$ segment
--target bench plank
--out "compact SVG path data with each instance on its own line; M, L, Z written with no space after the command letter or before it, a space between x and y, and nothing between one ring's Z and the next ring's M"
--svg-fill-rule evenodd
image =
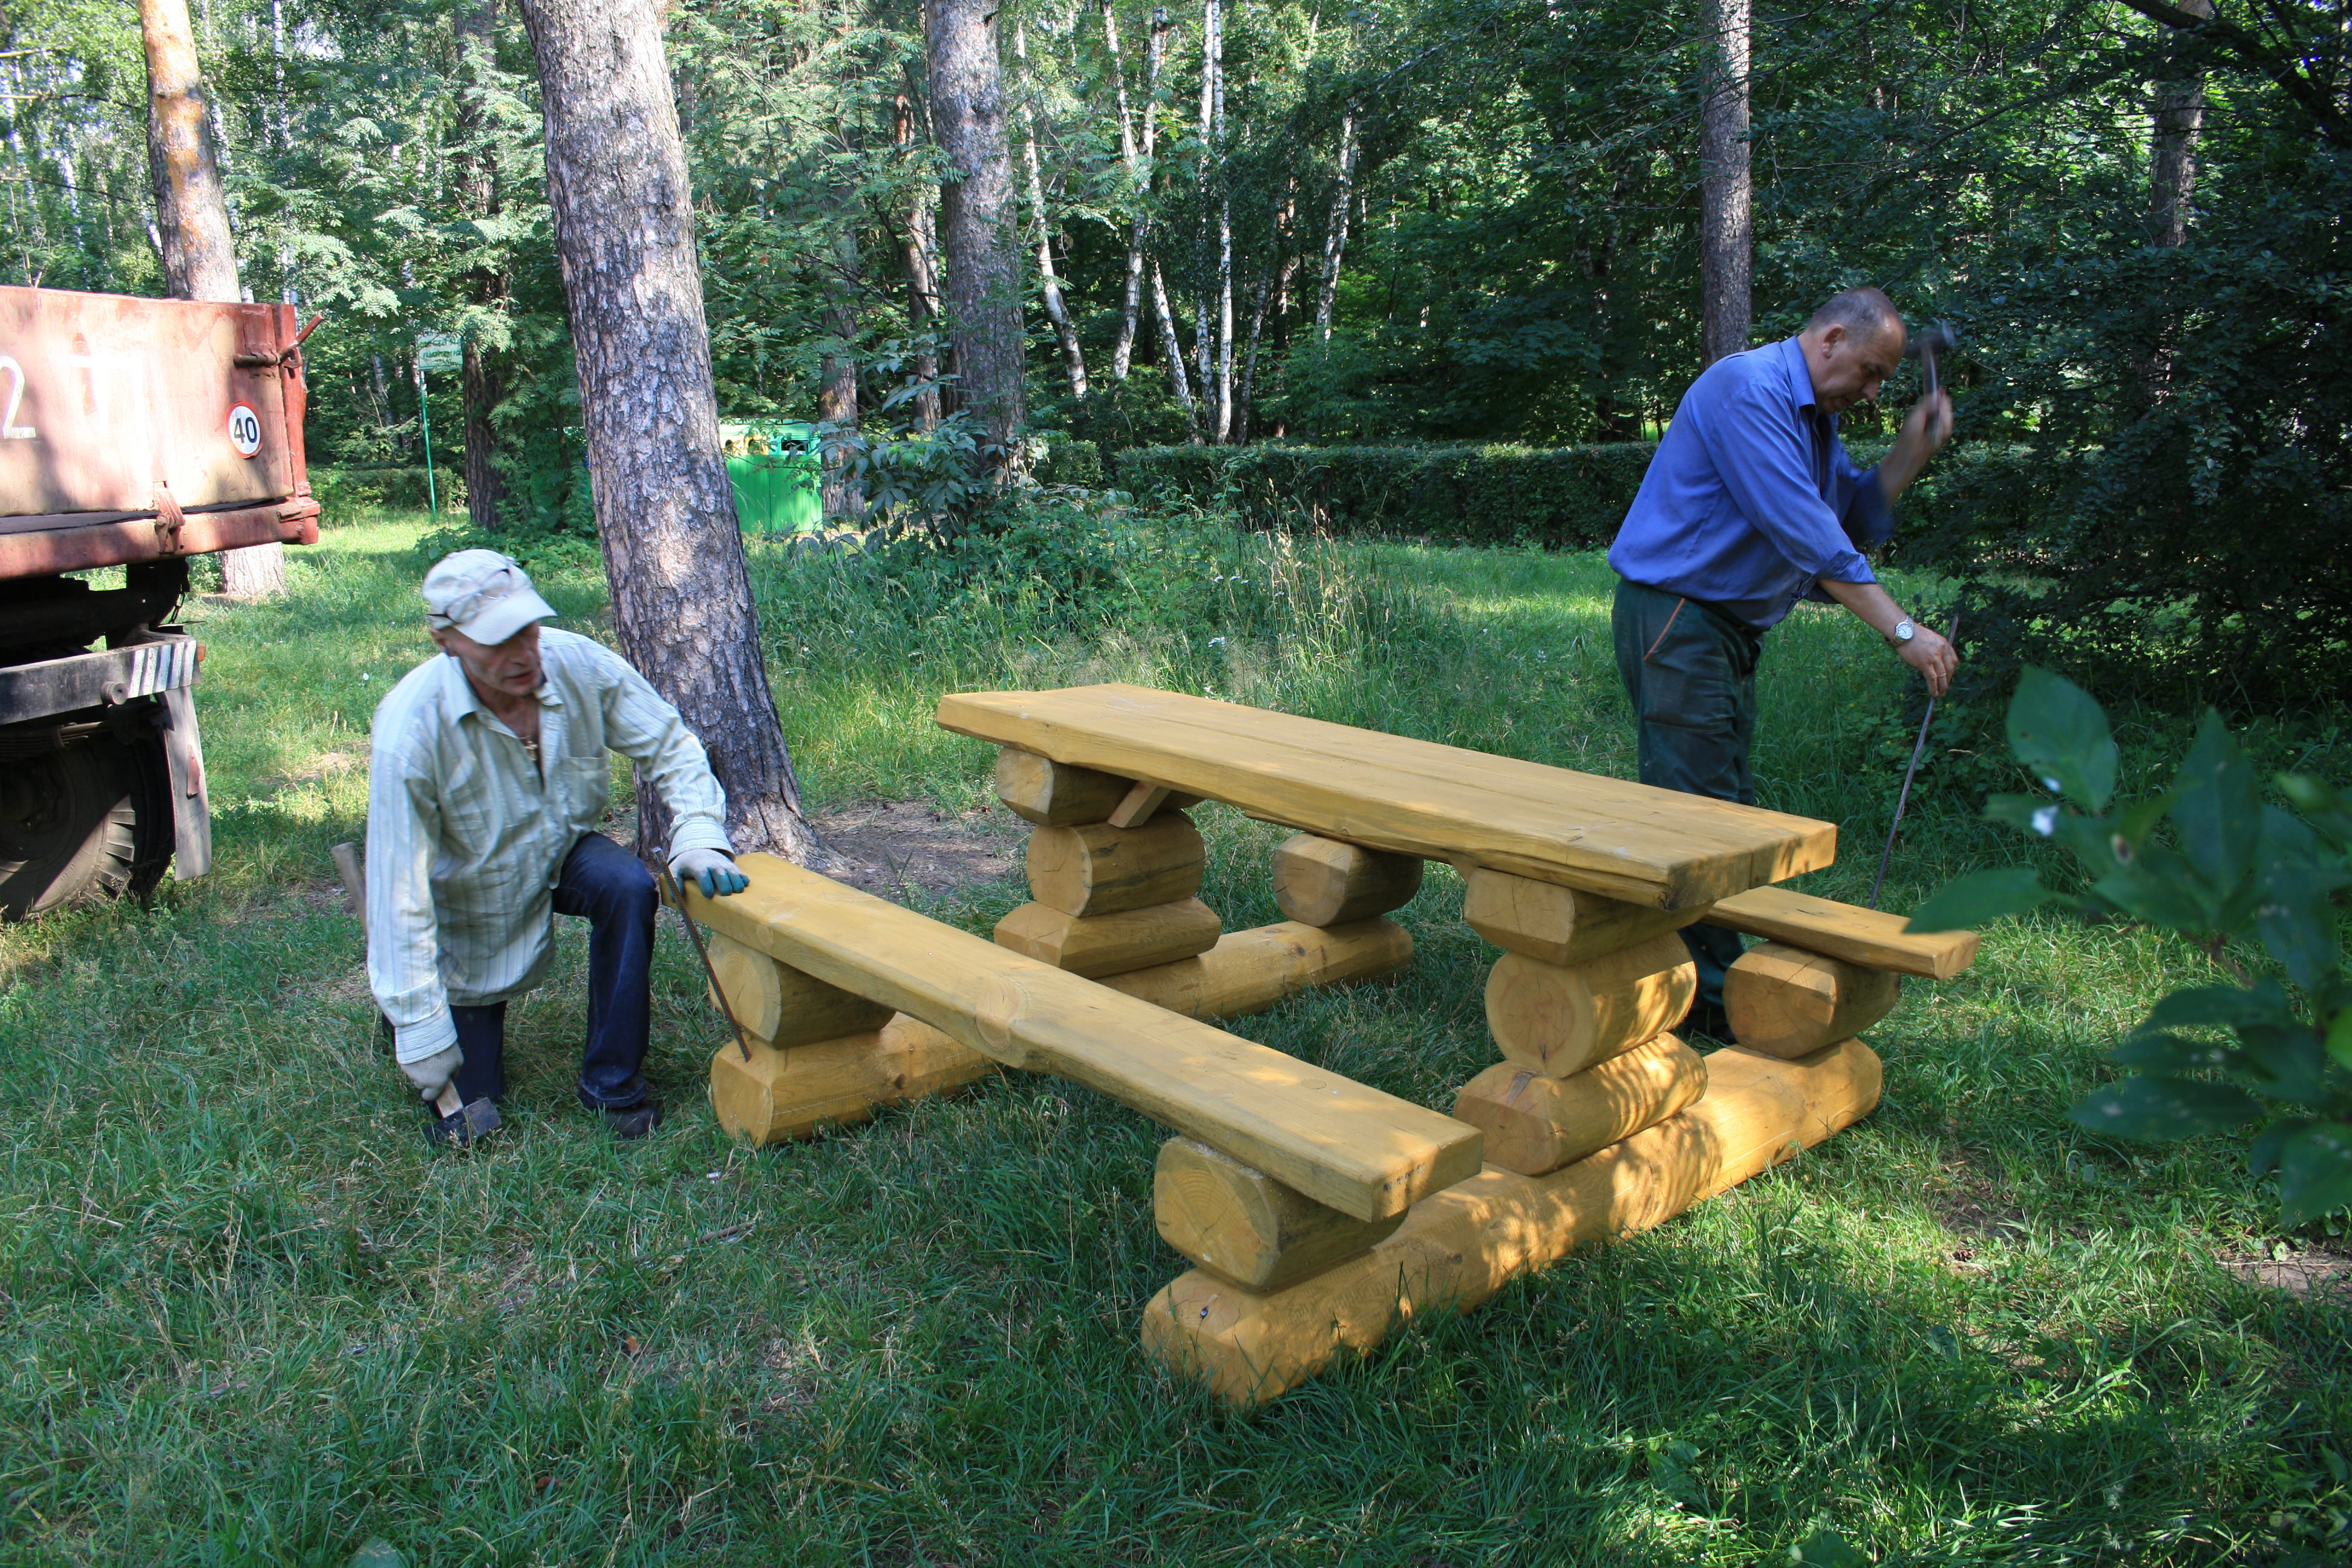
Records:
M1387 1219L1423 1197L1479 1173L1483 1140L1475 1128L1039 962L765 854L747 854L737 864L751 882L746 892L712 900L688 886L687 910L698 921L812 976L915 1017L1004 1065L1064 1077L1100 1092L1329 1206L1363 1220Z
M1077 765L1209 797L1298 829L1387 851L1476 864L1657 908L1684 909L1828 865L1835 856L1835 825L1492 754L1151 689L1112 684L1053 690L949 694L940 700L937 721L951 731Z
M1906 916L1852 906L1785 889L1766 886L1725 898L1703 917L1705 922L1762 937L1874 969L1938 980L1949 979L1969 966L1979 951L1979 936L1972 931L1907 933Z

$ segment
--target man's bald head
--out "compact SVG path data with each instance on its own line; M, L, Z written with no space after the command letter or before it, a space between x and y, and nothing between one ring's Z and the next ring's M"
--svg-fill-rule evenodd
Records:
M1890 297L1876 287L1864 286L1843 290L1822 304L1810 318L1803 331L1807 337L1822 337L1832 326L1843 328L1847 337L1866 342L1884 333L1891 336L1893 352L1899 357L1906 334L1902 319Z

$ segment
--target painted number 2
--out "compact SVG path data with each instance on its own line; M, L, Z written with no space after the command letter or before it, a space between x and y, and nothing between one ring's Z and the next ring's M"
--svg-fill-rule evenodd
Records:
M0 354L0 372L5 372L11 381L4 415L0 413L0 438L30 440L37 438L37 431L32 426L20 426L16 422L23 398L26 382L25 373L19 363L11 356Z
M233 407L228 416L228 432L233 444L242 456L251 458L258 452L262 440L261 425L257 413L250 405L240 404Z

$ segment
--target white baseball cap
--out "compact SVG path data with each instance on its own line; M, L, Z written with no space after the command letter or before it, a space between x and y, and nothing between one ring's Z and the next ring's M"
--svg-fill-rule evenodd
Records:
M420 590L428 608L428 624L436 629L451 627L477 643L494 645L507 641L533 621L555 618L557 614L538 593L520 563L495 551L477 548L459 551L442 559L428 573Z

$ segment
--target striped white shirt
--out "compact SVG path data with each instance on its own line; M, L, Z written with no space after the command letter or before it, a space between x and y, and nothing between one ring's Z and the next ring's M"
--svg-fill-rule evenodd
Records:
M438 655L410 672L382 702L373 717L367 846L368 973L374 995L396 1031L396 1058L405 1064L434 1055L457 1040L449 1006L493 1005L536 987L551 954L552 889L572 846L604 818L610 798L609 747L642 766L673 815L671 857L701 847L732 853L725 829L726 801L701 745L671 705L618 655L581 635L543 627L540 765L535 768L520 740L479 701L457 658Z

